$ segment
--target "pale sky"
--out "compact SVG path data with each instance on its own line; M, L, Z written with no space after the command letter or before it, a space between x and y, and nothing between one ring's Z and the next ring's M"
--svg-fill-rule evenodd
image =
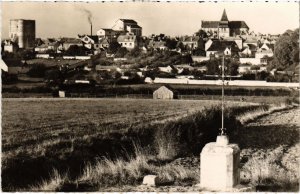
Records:
M90 3L58 2L60 3L48 2L2 2L1 8L2 26L1 32L3 38L8 38L9 19L31 19L36 20L36 37L40 37L44 38L51 37L74 37L78 34L90 34L90 26L86 15L83 9L89 10L92 14L93 30L94 35L101 28L111 28L115 22L119 18L136 20L143 29L143 35L157 34L162 33L173 36L182 35L191 35L200 29L202 20L219 21L222 15L223 9L226 9L227 14L229 21L238 20L245 21L252 31L264 33L278 34L284 32L288 29L294 29L299 27L299 4L294 2L290 3L240 3L214 3L182 2L161 3L151 2L128 2L124 3L114 2L107 2L103 3L99 2Z

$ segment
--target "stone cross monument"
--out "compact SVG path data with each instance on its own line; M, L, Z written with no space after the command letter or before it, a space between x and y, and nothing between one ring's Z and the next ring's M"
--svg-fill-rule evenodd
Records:
M227 191L233 188L239 184L240 180L239 164L240 156L240 150L237 144L230 144L228 136L226 134L226 130L224 127L224 56L223 54L222 73L222 127L220 130L220 134L221 135L217 136L216 142L213 142L206 144L201 153L200 176L200 187L204 189L215 191Z

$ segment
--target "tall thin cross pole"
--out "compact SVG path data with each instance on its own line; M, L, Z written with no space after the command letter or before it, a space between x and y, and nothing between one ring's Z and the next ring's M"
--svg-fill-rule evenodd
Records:
M222 122L221 135L225 135L224 128L224 59L225 61L224 56L223 54L222 63Z

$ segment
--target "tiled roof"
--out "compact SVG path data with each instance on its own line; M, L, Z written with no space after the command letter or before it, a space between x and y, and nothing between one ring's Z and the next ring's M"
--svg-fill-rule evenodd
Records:
M238 46L237 45L234 41L213 41L213 42L207 51L223 51L227 48L232 48L230 49L234 52L238 52L239 50Z
M247 44L247 47L252 51L256 51L257 50L257 46L256 46L252 44Z
M218 28L219 24L219 21L202 21L201 27L204 28Z
M217 21L202 21L202 23L201 27L204 28L218 28L221 24L221 28L223 26L227 27L227 22L225 21L221 22ZM228 24L229 28L245 28L249 29L249 28L245 22L243 21L229 21Z
M131 25L127 25L130 26L132 28L141 28L139 25L135 24L129 24Z
M83 42L79 39L73 38L62 38L61 41L65 43L74 44L79 44Z
M129 23L136 24L138 23L134 20L130 19L119 19L122 21L126 23Z
M103 30L107 32L113 32L115 30L108 28L100 28Z
M243 21L229 21L229 28L232 28L230 29L235 28L245 28L249 29L249 28L245 22Z

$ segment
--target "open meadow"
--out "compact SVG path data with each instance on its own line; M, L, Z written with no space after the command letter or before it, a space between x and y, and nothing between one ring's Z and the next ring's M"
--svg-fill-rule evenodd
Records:
M163 100L141 99L58 99L48 98L41 99L30 98L26 99L3 99L2 104L2 186L4 191L29 191L33 190L60 191L79 191L82 184L85 190L100 190L108 186L119 185L132 185L139 184L144 174L151 172L155 173L168 171L164 178L170 182L168 177L173 176L177 177L177 182L191 180L195 184L198 180L195 170L185 170L183 166L162 166L177 158L198 155L205 143L214 140L218 132L220 118L220 101L206 100ZM238 128L242 125L236 118L240 115L253 111L267 112L270 107L266 105L246 102L227 102L226 106L225 123L232 130L229 134L236 137L239 133ZM145 149L150 157L144 158ZM121 173L116 166L118 161L119 168L123 169ZM120 174L125 177L117 178ZM105 171L108 167L111 171ZM99 169L105 170L99 173Z

